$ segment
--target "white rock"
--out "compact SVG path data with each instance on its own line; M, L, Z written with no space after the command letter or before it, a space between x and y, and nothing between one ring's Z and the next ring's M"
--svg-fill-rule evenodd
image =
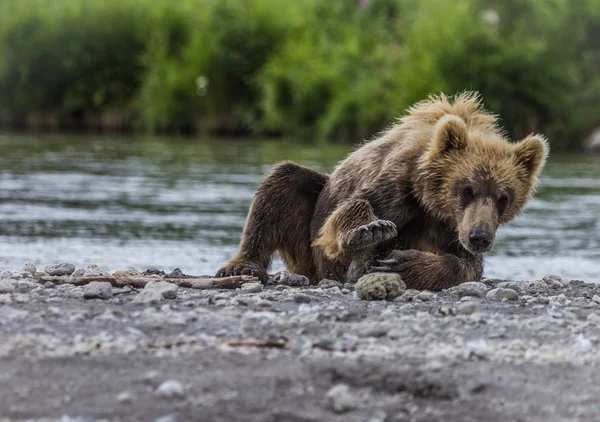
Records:
M132 301L132 303L143 304L153 304L161 302L164 298L160 291L154 290L143 290L138 294L136 295Z
M263 285L260 283L246 283L241 286L241 290L245 293L259 293L263 291Z
M30 262L26 262L22 267L20 271L20 273L29 273L33 275L37 272L36 266L34 262L28 261Z
M91 282L84 287L83 295L84 299L110 299L113 295L112 291L112 287L110 283L106 282Z
M479 282L464 282L455 287L451 288L450 290L457 293L460 296L484 297L490 288L486 284Z
M498 301L498 302L506 300L506 301L515 300L518 298L518 293L514 290L501 288L497 288L490 291L486 294L486 298L493 301Z
M94 264L89 264L86 268L83 274L84 277L111 277L111 275L105 271L100 268L99 266Z
M10 279L1 279L0 282L0 294L9 293L11 293L15 291L15 285L14 280Z
M350 388L345 384L338 384L330 389L326 394L326 403L329 409L337 413L343 413L356 408L357 406L356 400L355 396L351 393Z
M151 281L144 287L144 291L155 291L159 293L163 298L168 299L175 299L177 296L178 286L172 283L167 282L163 281L155 282L156 281Z
M174 380L168 380L164 382L157 388L156 393L160 396L166 398L184 398L186 393L184 388L182 384L178 381Z
M75 270L75 265L68 263L60 263L58 264L52 264L45 266L44 270L48 275L53 276L62 276L71 275Z

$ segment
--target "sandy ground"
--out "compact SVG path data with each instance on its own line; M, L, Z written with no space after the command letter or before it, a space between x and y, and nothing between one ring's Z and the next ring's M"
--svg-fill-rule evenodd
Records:
M600 285L551 276L542 280L501 284L512 292L494 290L501 280L465 285L438 293L408 291L392 301L366 301L358 299L353 286L305 287L246 285L243 289L202 291L182 288L165 289L159 286L136 291L35 283L34 279L9 279L6 273L0 283L0 421L288 421L292 422L341 421L381 422L424 421L600 421Z

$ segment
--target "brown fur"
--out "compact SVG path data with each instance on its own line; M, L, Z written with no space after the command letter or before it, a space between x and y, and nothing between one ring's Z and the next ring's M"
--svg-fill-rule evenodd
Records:
M491 248L497 227L510 221L518 215L533 192L548 152L546 141L540 135L532 135L517 144L509 144L497 124L496 117L483 109L476 94L467 93L457 96L452 103L444 96L430 98L413 106L403 118L380 137L363 145L343 160L329 177L292 163L280 164L261 184L249 214L239 253L218 275L255 274L264 280L272 254L278 249L291 271L307 275L313 282L323 278L354 281L368 271L392 271L400 273L409 287L435 290L481 278L483 270L483 253ZM485 233L485 240L476 233Z

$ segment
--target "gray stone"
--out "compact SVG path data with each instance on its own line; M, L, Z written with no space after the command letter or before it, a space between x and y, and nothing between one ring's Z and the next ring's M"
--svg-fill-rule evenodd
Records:
M11 279L15 277L13 275L10 271L6 270L5 270L0 272L0 279Z
M157 389L156 392L159 396L166 398L184 398L186 394L183 385L179 381L173 380L164 381Z
M45 266L44 270L48 275L53 276L62 276L71 275L75 270L75 265L68 263L60 263L58 264L52 264Z
M310 303L312 299L311 296L305 294L299 293L297 294L295 294L293 298L294 302L299 303Z
M357 282L355 287L358 297L363 300L392 300L399 296L405 291L406 287L399 274L391 273L373 273L362 276Z
M153 304L158 303L164 300L163 296L160 291L154 290L143 290L138 294L136 295L132 301L132 303L143 304Z
M134 278L141 277L141 273L133 269L121 269L119 270L118 270L113 273L113 277L118 280L118 279L129 278Z
M106 282L91 282L84 287L83 294L84 299L110 299L113 295L112 291L112 287L110 283Z
M173 414L168 414L170 415L165 415L158 418L153 421L155 422L176 422L178 421L177 416Z
M323 279L318 283L318 287L325 289L335 287L341 288L344 285L340 282L335 280L325 279Z
M479 311L480 309L479 303L478 303L474 301L469 301L460 304L457 310L459 314L468 315L472 314Z
M326 394L325 398L327 407L336 413L343 413L355 409L357 406L357 400L350 390L347 384L338 384L330 389Z
M0 294L9 293L11 293L15 291L15 285L14 280L10 279L1 279L0 282Z
M30 291L39 286L39 284L29 281L24 280L20 280L16 282L16 291L20 293L25 293Z
M468 282L462 283L450 289L448 289L462 297L467 296L477 297L481 298L485 296L487 292L490 288L486 284L479 282L472 282Z
M509 301L511 300L515 300L518 298L518 294L515 290L502 288L496 288L491 290L486 294L486 298L490 300L499 302L505 300Z
M71 277L75 278L78 277L83 277L85 273L85 269L76 269L71 275Z
M594 302L600 304L600 296L598 295L593 295L592 300Z
M84 277L111 277L111 275L105 271L101 269L98 265L93 264L89 264L86 268L83 274Z
M22 267L20 271L20 273L29 273L33 275L37 272L36 266L34 262L28 261L30 262L26 262Z
M423 291L421 292L413 298L413 300L430 301L434 298L435 294L433 292L427 291Z
M260 283L246 283L241 286L241 290L245 293L259 293L263 291L263 285Z
M134 398L134 397L131 391L123 391L117 395L117 401L123 403L132 403Z
M521 291L521 287L520 284L521 283L509 281L511 282L502 282L498 283L496 287L500 288L509 289L515 290L515 291L519 292Z
M159 293L163 298L168 299L173 299L177 298L178 286L174 284L165 281L161 281L155 282L156 281L151 281L144 287L144 291L155 291Z

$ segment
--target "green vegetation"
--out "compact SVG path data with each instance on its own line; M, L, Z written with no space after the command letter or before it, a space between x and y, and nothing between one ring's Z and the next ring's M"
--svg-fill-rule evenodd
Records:
M600 72L600 0L374 0L360 8L355 0L177 0L5 0L0 3L0 120L18 122L32 115L51 116L59 122L65 119L89 121L111 112L124 125L138 130L224 133L269 134L348 142L370 136L388 125L411 104L433 93L454 93L468 88L481 91L486 105L499 114L512 136L522 136L534 130L548 135L555 149L578 149L585 136L600 124Z

